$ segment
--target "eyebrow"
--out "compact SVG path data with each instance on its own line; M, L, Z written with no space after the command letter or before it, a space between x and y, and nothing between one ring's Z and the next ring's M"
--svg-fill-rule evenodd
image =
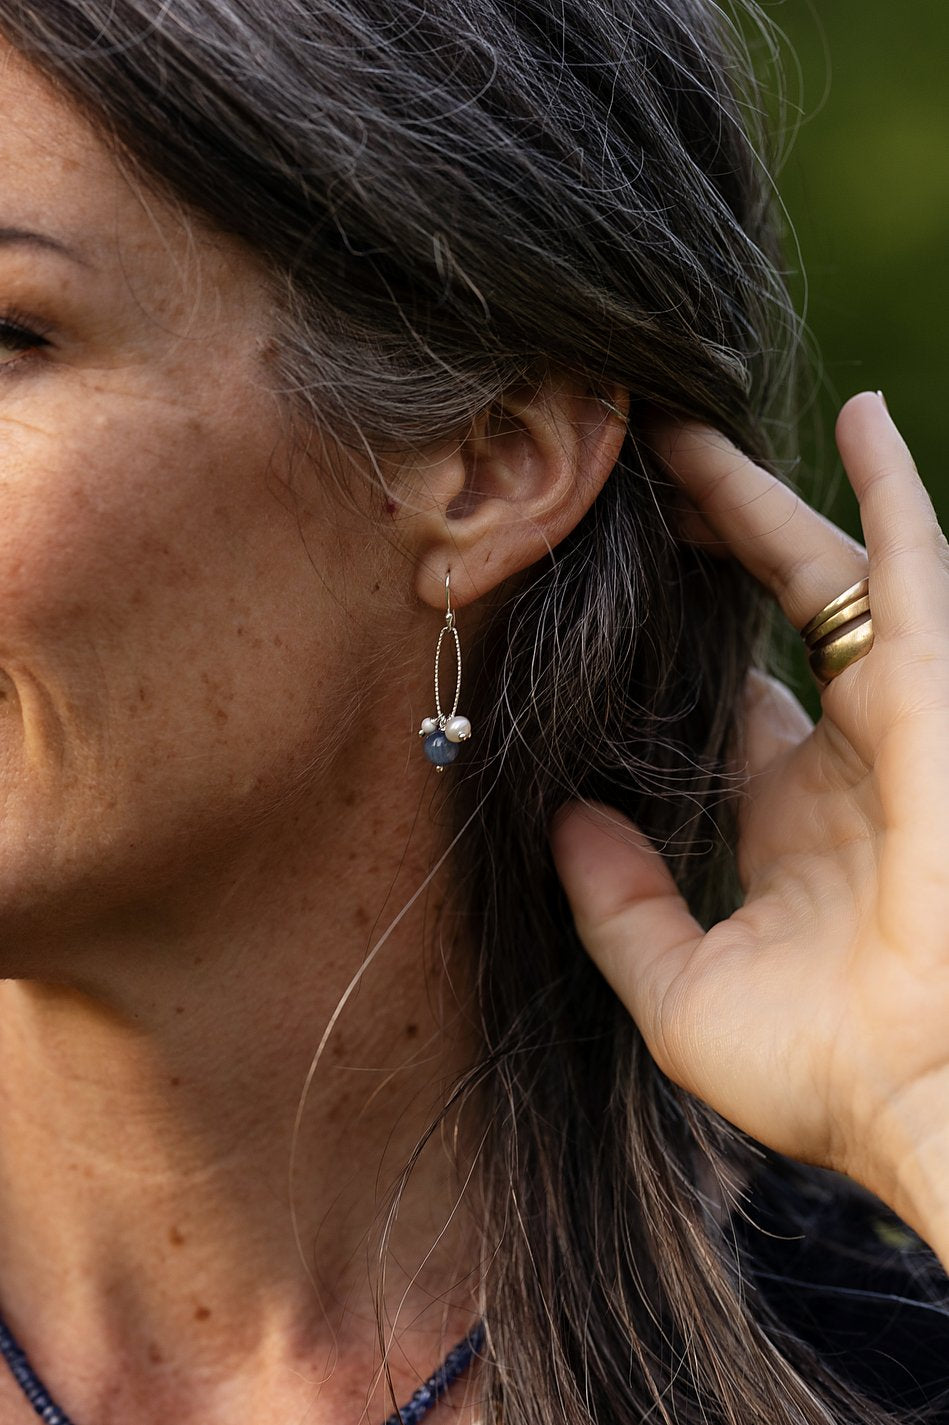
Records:
M21 244L56 252L86 267L92 266L78 251L58 239L46 234L29 229L7 226L0 226L0 247Z

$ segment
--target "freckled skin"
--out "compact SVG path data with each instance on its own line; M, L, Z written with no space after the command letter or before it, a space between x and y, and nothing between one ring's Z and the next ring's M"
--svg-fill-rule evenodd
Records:
M8 69L1 201L4 222L51 229L82 247L94 269L27 247L0 252L0 306L13 305L49 328L49 347L24 353L0 349L0 968L13 948L28 958L31 930L47 937L66 907L75 916L78 890L97 914L222 854L236 829L267 814L339 743L355 666L373 666L391 636L378 616L340 617L357 592L369 607L372 578L387 547L371 547L362 518L342 512L326 480L296 459L292 478L305 494L305 510L291 508L282 485L292 469L286 415L269 388L271 300L258 265L236 243L193 227L138 190L81 128L53 124L13 62Z
M0 302L44 329L50 344L21 354L0 343L0 1061L0 1251L5 1292L68 1388L62 1408L99 1425L258 1425L265 1419L357 1419L385 1417L392 1403L377 1368L376 1287L366 1269L367 1224L378 1222L380 1186L393 1181L428 1128L441 1083L453 1083L470 1061L463 972L450 987L431 939L430 907L445 896L444 835L416 735L420 710L428 712L442 589L419 593L419 568L443 564L442 517L368 521L337 498L329 478L288 445L289 418L270 388L271 299L257 262L232 240L188 225L175 207L135 186L88 125L0 42L0 224L45 230L82 249L91 267L33 248L0 248ZM474 1301L455 1283L470 1251L452 1166L440 1142L418 1163L394 1224L384 1315L402 1317L392 1385L406 1400L445 1344L469 1328ZM308 1079L317 1046L378 928L394 931L336 1023L317 1073ZM19 1419L16 1386L0 1374L0 1420Z

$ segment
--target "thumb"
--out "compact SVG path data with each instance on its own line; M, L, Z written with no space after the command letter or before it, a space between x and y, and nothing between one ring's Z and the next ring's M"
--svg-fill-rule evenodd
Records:
M687 1077L670 1033L671 991L705 934L686 905L658 848L619 811L602 804L572 801L559 808L549 828L553 858L572 911L578 935L589 954L635 1020L652 1055L665 1073L680 1083Z

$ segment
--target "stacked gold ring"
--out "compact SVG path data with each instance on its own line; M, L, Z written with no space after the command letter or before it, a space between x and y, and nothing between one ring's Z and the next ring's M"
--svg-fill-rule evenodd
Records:
M819 682L826 685L851 664L866 655L873 643L874 637L869 598L869 580L865 577L823 607L800 631L808 652L808 660L812 671Z

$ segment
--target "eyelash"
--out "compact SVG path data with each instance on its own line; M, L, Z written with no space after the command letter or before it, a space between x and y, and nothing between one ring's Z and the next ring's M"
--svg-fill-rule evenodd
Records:
M5 347L24 354L51 345L45 331L36 329L36 325L29 325L35 319L12 308L0 312L0 348ZM0 369L16 365L24 358L21 356L0 364Z

